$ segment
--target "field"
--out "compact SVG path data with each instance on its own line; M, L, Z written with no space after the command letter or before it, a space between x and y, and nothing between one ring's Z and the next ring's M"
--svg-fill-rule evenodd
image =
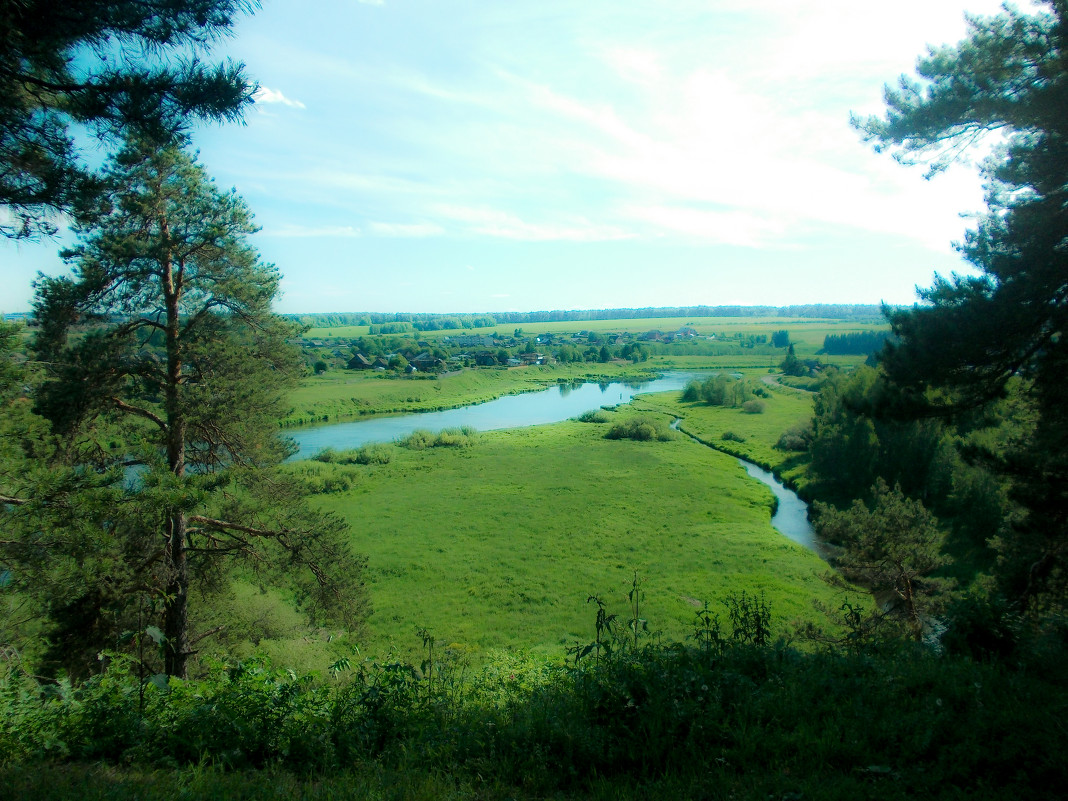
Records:
M593 611L586 598L599 594L621 615L636 572L645 592L641 616L668 638L684 640L703 601L717 602L732 592L766 592L782 634L793 620L814 618L813 599L833 600L820 576L828 568L814 555L788 541L770 526L772 495L764 486L747 477L735 459L680 435L668 442L609 440L603 436L611 423L569 423L479 434L471 446L413 451L391 445L392 462L371 467L305 462L293 469L321 478L344 471L356 482L350 490L321 496L321 506L344 515L352 523L356 548L369 556L370 591L376 609L363 651L413 653L421 647L414 631L423 627L461 653L477 655L503 648L529 649L555 657L592 634ZM769 399L767 417L725 410L735 428L746 431L751 447L770 452L779 430L808 415L809 398L783 392ZM643 397L637 406L667 422L677 408L689 419L704 419L704 409L679 409L676 392ZM626 407L608 416L618 420L638 413Z
M771 384L763 384L771 394L764 402L764 411L759 414L747 414L740 409L726 406L712 406L698 402L689 403L680 401L680 392L638 396L631 405L637 410L647 410L681 418L679 429L709 445L746 459L778 474L785 472L787 478L791 478L790 470L796 467L796 457L775 447L782 433L792 428L804 425L812 414L812 393ZM758 381L767 374L751 371L750 378Z
M415 630L425 629L460 653L476 656L501 649L529 649L554 657L590 635L594 612L586 598L601 595L621 616L636 573L642 583L646 606L640 614L669 639L685 639L699 605L739 591L767 593L783 634L794 620L814 618L813 600L833 601L821 576L827 565L771 529L772 493L747 475L734 459L689 437L780 471L793 469L789 454L774 447L783 431L808 421L812 394L761 383L781 360L783 349L735 349L734 353L718 356L657 355L638 365L623 361L499 369L468 369L438 376L400 377L392 373L334 370L306 379L294 395L290 423L346 419L357 415L438 410L536 389L562 381L638 375L656 369L728 369L769 390L763 414L744 414L740 409L679 402L680 392L641 396L614 416L645 414L665 422L682 417L681 433L671 442L610 441L603 437L608 424L574 423L480 434L469 447L411 450L390 445L391 462L373 466L307 463L294 467L319 487L352 487L320 495L321 506L341 514L352 523L357 550L369 556L369 590L375 609L362 652L381 653L391 648L412 657L421 646ZM855 322L777 318L654 318L527 325L522 334L675 330L685 325L722 340L765 335L786 327L799 352L818 350L826 334L865 329ZM366 334L366 328L310 329L306 338L349 337ZM497 326L502 335L513 336L514 326Z
M814 350L821 346L826 335L887 328L886 322L879 318L864 321L814 318L779 317L679 317L675 318L642 318L618 320L565 321L557 322L525 323L521 325L505 324L467 331L460 329L415 333L429 340L447 336L467 333L512 335L518 327L526 336L544 333L556 334L589 331L601 333L642 333L652 330L673 331L685 326L692 328L701 336L733 337L737 334L751 335L769 334L782 329L790 330L791 339ZM368 335L370 326L311 327L303 336L307 339L350 338Z

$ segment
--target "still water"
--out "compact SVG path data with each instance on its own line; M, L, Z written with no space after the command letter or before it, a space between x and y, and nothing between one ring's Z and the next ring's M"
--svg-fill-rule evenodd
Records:
M698 374L690 372L671 372L658 379L645 382L621 382L558 385L546 390L502 397L485 403L437 412L411 414L332 424L285 432L300 448L293 459L308 459L327 447L342 450L360 447L367 444L390 442L420 430L436 432L446 428L469 426L479 431L495 430L561 422L601 406L628 403L636 394L680 390Z

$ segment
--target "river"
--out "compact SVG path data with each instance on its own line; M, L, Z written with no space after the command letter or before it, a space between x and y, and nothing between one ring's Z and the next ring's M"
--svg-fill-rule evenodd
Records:
M285 432L299 447L293 459L308 459L327 447L343 450L374 443L390 442L420 430L436 432L446 428L469 426L479 431L487 431L561 422L601 406L627 404L636 394L680 390L699 373L689 372L669 372L660 378L643 382L627 382L560 384L545 390L505 396L488 402L443 411L380 417L295 430Z
M644 382L624 382L563 384L541 391L505 396L489 402L444 411L382 417L319 426L285 432L299 447L292 459L308 459L327 447L341 450L356 448L369 444L391 442L419 430L436 432L446 428L469 426L480 431L495 430L561 422L593 409L627 403L637 394L682 390L692 378L708 374L678 371L667 373L660 378ZM809 520L807 505L769 472L743 459L738 459L749 475L769 486L779 503L771 525L790 539L819 554L821 550Z

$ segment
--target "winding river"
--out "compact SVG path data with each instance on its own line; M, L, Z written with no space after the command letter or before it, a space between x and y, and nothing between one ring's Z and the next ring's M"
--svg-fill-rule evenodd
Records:
M628 403L636 394L681 390L697 373L667 372L663 377L645 382L624 382L563 384L541 391L505 396L489 402L444 411L384 417L318 426L286 432L299 448L292 459L308 459L327 447L343 450L360 447L367 444L390 442L420 430L435 432L448 428L468 426L480 431L495 430L561 422L598 407ZM790 539L818 553L820 548L808 519L807 505L769 472L743 459L738 459L749 475L770 487L778 502L771 524Z

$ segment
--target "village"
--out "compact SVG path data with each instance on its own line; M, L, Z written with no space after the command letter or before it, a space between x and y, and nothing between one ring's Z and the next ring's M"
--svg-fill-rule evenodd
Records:
M700 336L694 328L684 326L668 333L655 329L640 333L608 333L586 330L563 334L546 333L526 335L518 328L511 334L446 334L436 338L422 338L423 332L412 332L401 335L371 335L346 338L306 338L298 341L307 365L316 372L335 369L394 371L406 373L441 373L468 367L511 367L579 362L607 362L619 359L636 363L646 361L658 346L675 345L718 338L715 334ZM743 346L766 343L767 338L758 334L740 342Z

